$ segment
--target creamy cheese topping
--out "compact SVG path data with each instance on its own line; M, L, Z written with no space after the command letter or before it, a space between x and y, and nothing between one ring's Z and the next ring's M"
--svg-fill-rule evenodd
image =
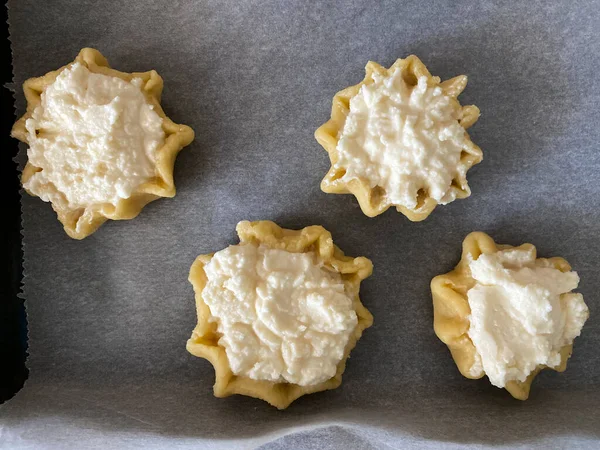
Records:
M342 358L350 336L357 324L357 317L339 274L328 270L316 261L313 253L295 253L248 244L239 244L215 253L204 269L208 280L202 295L222 336L218 342L225 350L233 373L258 380L293 383L303 386L318 384L333 377Z
M350 101L350 109L337 145L339 160L333 167L346 171L341 180L348 182L356 178L367 181L371 188L378 186L384 189L388 203L412 209L416 208L419 190L423 190L440 204L446 204L456 199L455 193L451 188L452 181L458 174L465 175L467 168L460 162L461 152L465 142L465 130L459 123L460 106L456 100L444 94L439 86L433 87L428 86L426 77L419 77L417 86L408 86L397 68L388 77L375 73L371 76L375 82L361 87L359 92Z
M23 187L43 199L63 208L74 209L102 203L116 204L120 199L128 198L137 187L156 175L156 152L165 139L161 118L147 101L141 90L142 80L138 78L128 82L116 77L93 73L79 63L75 63L59 74L54 83L48 86L41 95L41 104L37 106L26 123L29 144L28 155L29 163L43 170L34 174Z
M476 285L468 291L468 300L471 310L469 336L477 351L476 361L470 371L473 376L480 375L483 369L493 385L503 388L509 380L525 381L528 375L539 365L555 367L561 363L560 351L563 346L571 344L579 334L588 316L588 309L581 294L570 292L578 286L579 278L576 272L564 273L556 269L546 260L536 260L533 250L510 249L491 254L484 254L469 264Z

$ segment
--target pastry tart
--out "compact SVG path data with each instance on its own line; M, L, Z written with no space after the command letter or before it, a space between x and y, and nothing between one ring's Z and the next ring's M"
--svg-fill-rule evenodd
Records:
M398 59L388 70L373 61L366 65L366 77L358 84L347 88L334 95L330 119L315 131L315 138L329 154L331 167L321 183L321 189L326 193L355 195L364 214L371 217L379 215L392 206L412 221L423 221L437 205L468 197L471 193L466 177L467 171L482 160L482 151L470 139L466 130L476 122L479 116L479 109L473 105L461 106L456 97L466 88L467 77L462 75L443 82L438 77L432 76L418 57L411 55L404 59Z
M294 400L303 395L336 388L340 385L348 356L365 329L372 325L372 316L359 299L360 282L372 273L372 263L365 257L348 257L333 243L331 234L320 226L310 226L298 231L284 229L270 221L242 222L236 228L241 242L216 253L199 256L192 265L189 278L195 292L198 322L187 344L187 350L192 354L210 361L215 371L214 395L218 397L240 394L261 399L280 409L288 407Z
M28 193L51 203L68 235L76 239L82 239L91 234L108 219L118 220L135 218L147 203L162 197L172 197L176 194L173 173L174 160L179 151L193 140L194 133L190 127L174 123L165 115L159 103L164 82L155 70L141 73L125 73L112 69L103 55L95 49L83 48L72 63L43 76L26 80L23 86L28 111L13 126L12 135L28 145L28 161L22 173L22 183Z
M521 400L528 398L532 382L540 371L547 368L560 372L564 371L572 351L573 339L578 336L589 314L582 295L571 292L578 286L579 278L563 258L537 258L535 246L527 243L520 246L497 245L486 233L474 232L465 238L461 260L452 272L435 277L431 283L434 311L434 329L436 334L448 347L461 374L468 378L477 379L487 375L493 385L505 389L514 397Z

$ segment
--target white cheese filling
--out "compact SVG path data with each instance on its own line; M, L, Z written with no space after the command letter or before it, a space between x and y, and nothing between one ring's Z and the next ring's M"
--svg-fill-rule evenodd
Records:
M426 77L419 77L417 86L408 86L398 68L387 77L376 73L372 75L374 82L361 87L359 92L350 101L350 109L337 145L338 161L333 167L345 171L342 180L347 182L358 178L369 183L371 188L378 186L384 189L388 204L399 205L414 210L417 206L417 198L421 189L440 204L446 204L456 199L455 191L450 188L455 177L466 173L467 168L460 160L465 141L465 129L459 124L460 106L456 100L444 94L439 86L429 88Z
M588 309L581 294L570 292L578 287L579 278L576 272L563 273L555 268L546 260L536 259L533 250L510 249L491 254L484 254L469 264L475 286L468 291L468 301L471 309L469 335L477 351L475 363L471 369L471 375L478 376L484 371L493 385L503 388L509 380L524 381L539 364L554 368L561 363L560 351L563 346L571 344L579 334L588 316Z
M31 193L62 208L73 209L104 203L116 204L120 199L128 198L136 188L156 175L156 152L165 139L161 118L147 101L141 90L142 80L138 78L128 82L116 77L93 73L79 63L75 63L59 74L54 83L48 86L41 95L41 104L37 106L26 123L29 144L28 155L29 162L42 170L34 174L24 186Z
M350 336L357 324L357 316L353 308L352 299L347 295L340 275L327 269L317 262L314 253L295 253L247 244L241 244L229 247L216 253L204 269L208 280L202 295L221 336L219 343L225 350L232 372L252 379L292 383L303 386L313 385L326 381L335 375L338 363L342 360Z

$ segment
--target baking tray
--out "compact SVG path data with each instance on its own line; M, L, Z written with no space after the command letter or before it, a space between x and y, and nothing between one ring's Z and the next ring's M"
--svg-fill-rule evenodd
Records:
M136 220L108 223L83 242L68 239L47 203L23 195L24 292L29 324L29 380L15 397L0 408L1 444L8 448L124 448L131 447L166 448L431 448L468 446L593 447L600 445L600 328L596 316L600 278L598 268L600 208L599 55L599 2L436 2L104 1L9 1L9 15L15 85L71 61L82 46L98 47L114 67L124 71L157 70L165 80L163 107L173 120L194 127L197 139L178 156L175 173L178 196L151 203ZM258 400L239 396L219 400L212 396L213 370L208 362L188 355L184 345L195 324L193 293L186 276L195 257L236 242L234 230L237 221L269 219L289 228L323 224L347 254L372 258L375 273L363 283L361 297L376 319L351 356L340 389L301 398L283 413ZM352 196L325 195L318 186L329 165L326 154L313 138L314 130L328 119L333 93L362 79L368 59L386 65L414 53L441 79L467 73L469 82L460 102L479 106L483 115L469 133L484 152L484 162L468 172L473 196L437 209L424 223L413 223L391 210L373 220L364 216ZM433 335L430 279L457 264L463 238L473 230L486 231L502 244L534 243L542 256L564 256L581 276L580 288L592 312L565 373L544 372L536 380L529 400L520 403L484 380L462 379L445 346ZM20 114L25 106L19 91L15 103Z

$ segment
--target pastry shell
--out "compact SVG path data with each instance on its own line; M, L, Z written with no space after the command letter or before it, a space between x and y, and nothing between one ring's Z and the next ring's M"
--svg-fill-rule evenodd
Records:
M109 203L98 204L76 209L67 209L51 204L67 234L74 239L82 239L93 233L108 219L117 220L131 219L137 216L146 204L162 197L173 197L176 191L173 176L175 158L181 149L191 143L194 137L194 132L190 127L174 123L165 114L160 105L160 100L163 87L163 81L156 71L125 73L110 68L107 60L99 51L91 48L83 48L73 62L43 76L26 80L23 85L27 106L26 112L13 126L11 135L24 143L28 143L28 135L25 125L35 109L41 102L41 95L47 86L53 83L61 72L74 63L79 62L94 73L120 78L128 82L135 78L142 79L142 91L148 102L162 119L162 126L165 133L165 143L157 150L156 177L137 187L130 197L119 201L116 205ZM42 170L28 162L23 170L21 181L25 184L33 174Z
M402 76L409 85L416 85L418 77L425 76L429 86L440 86L444 94L453 98L460 108L459 124L466 130L478 120L481 111L474 105L460 106L456 97L466 88L467 78L464 74L442 82L440 78L432 76L426 67L417 56L411 55L404 59L398 59L388 70L373 61L368 62L365 68L366 76L359 84L347 88L335 94L332 104L331 119L316 130L315 137L318 142L329 154L331 167L321 183L321 188L325 193L340 194L353 194L357 199L361 209L366 216L373 217L383 213L392 206L412 221L421 221L428 217L438 204L436 200L428 196L424 189L420 190L416 208L410 209L403 206L390 203L386 198L385 190L379 186L371 188L368 180L362 179L342 180L345 170L335 166L339 159L337 145L350 109L350 101L359 91L362 86L374 83L372 75L376 73L387 76L397 69L402 70ZM481 149L471 141L465 130L466 139L460 161L464 169L463 174L457 174L450 188L455 192L457 199L462 199L471 195L466 176L468 169L482 161L483 157Z
M531 244L526 244L516 247L496 244L492 238L483 232L473 232L466 237L463 243L462 257L456 268L447 274L436 276L431 283L434 312L434 330L439 339L447 345L456 364L461 374L467 378L474 379L482 378L486 373L482 370L475 374L471 373L471 368L475 360L476 349L468 335L470 308L466 292L476 284L470 273L469 265L472 260L477 260L481 254L491 254L501 250L513 248L533 251L535 256L536 248ZM513 380L507 382L505 388L515 399L524 400L528 398L532 382L540 371L547 368L560 372L566 370L567 361L572 352L572 344L564 346L560 351L561 363L556 367L549 367L541 364L530 374L524 382ZM571 267L564 258L554 257L545 260L552 266L562 272L569 272Z
M194 287L198 322L187 344L187 349L192 355L206 359L213 365L215 373L214 396L225 397L235 394L245 395L261 399L280 409L285 409L296 399L303 395L336 388L340 385L348 356L360 338L364 330L372 325L373 319L371 314L362 304L359 298L360 282L372 274L372 264L369 259L362 257L353 258L345 255L338 247L333 244L331 234L321 226L310 226L298 231L285 229L269 221L260 221L254 222L242 221L237 226L236 230L241 243L249 243L296 253L313 252L325 266L338 272L341 276L348 294L352 299L358 322L346 346L344 356L338 364L335 376L324 382L310 386L302 386L291 383L279 383L261 380L256 380L243 376L238 376L232 373L225 350L218 342L220 337L216 323L210 321L211 313L203 298L202 293L207 281L204 266L210 262L213 254L199 255L190 269L189 280Z

